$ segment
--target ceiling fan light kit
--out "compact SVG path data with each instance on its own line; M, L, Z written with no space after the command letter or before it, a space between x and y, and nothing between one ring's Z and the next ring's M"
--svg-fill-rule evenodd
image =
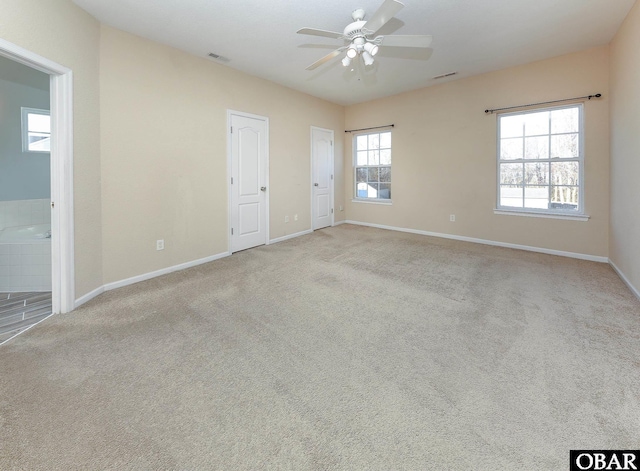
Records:
M363 51L361 54L365 65L368 66L369 66L373 65L374 61L374 60L373 56L366 51Z
M366 67L374 64L374 57L379 51L379 47L411 47L424 48L429 47L432 37L428 35L407 35L375 36L377 31L395 16L404 6L399 0L385 0L371 18L365 21L365 12L362 8L352 12L353 22L346 26L342 33L311 28L303 28L297 31L298 34L304 34L345 40L345 45L335 50L307 67L307 70L312 70L340 55L346 48L346 54L342 61L343 66L348 67L353 59L361 56Z

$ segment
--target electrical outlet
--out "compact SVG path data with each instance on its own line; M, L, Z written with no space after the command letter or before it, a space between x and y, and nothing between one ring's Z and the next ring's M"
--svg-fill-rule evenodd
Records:
M159 250L164 250L164 240L162 239L156 241L156 250L161 251Z
M285 216L285 223L289 223L289 216L287 216L289 215Z
M454 214L451 214L450 217L450 222L455 222L456 218Z
M343 211L343 207L341 204L339 207L340 212L341 211Z
M294 221L298 221L298 216L296 213L294 216Z

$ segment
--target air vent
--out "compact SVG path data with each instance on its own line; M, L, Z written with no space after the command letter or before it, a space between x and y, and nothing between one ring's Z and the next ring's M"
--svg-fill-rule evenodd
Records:
M458 73L456 72L449 72L451 73L441 74L443 75L434 76L433 79L439 79L455 75Z
M208 54L208 57L210 57L216 60L223 62L229 62L229 59L220 55L216 54L211 52L211 53Z

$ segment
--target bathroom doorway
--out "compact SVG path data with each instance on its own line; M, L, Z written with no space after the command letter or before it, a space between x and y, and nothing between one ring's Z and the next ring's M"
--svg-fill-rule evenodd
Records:
M29 328L52 314L71 311L74 306L72 166L72 74L70 70L8 42L0 39L0 139L0 344Z
M0 57L0 99L2 103L0 110L0 212L0 342L14 335L52 314L51 217L51 129L49 75L5 57Z

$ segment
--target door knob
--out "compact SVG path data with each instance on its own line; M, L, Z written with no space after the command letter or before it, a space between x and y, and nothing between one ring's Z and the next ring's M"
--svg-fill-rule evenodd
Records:
M314 183L314 186L318 187L320 185L318 183Z
M264 192L265 192L267 188L264 186L263 186L259 189Z

